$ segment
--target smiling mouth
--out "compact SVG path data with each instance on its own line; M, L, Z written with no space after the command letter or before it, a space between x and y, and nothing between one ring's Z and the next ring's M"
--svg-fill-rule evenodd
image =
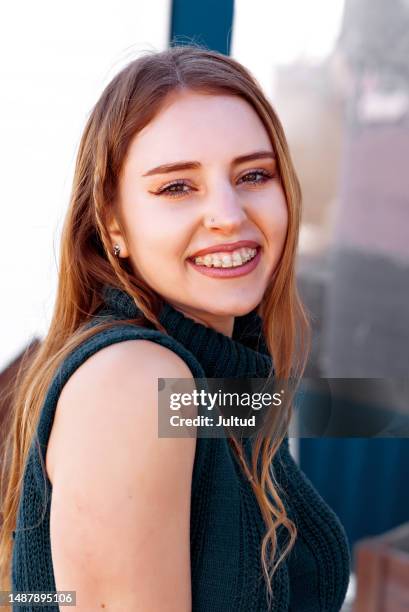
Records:
M196 266L211 268L234 268L241 267L255 258L261 247L258 246L257 248L243 247L230 252L226 251L222 251L208 254L196 257L187 258Z
M233 265L232 260L225 260L224 265L219 262L218 265L207 265L203 263L196 263L197 258L188 258L187 260L194 270L205 276L221 279L231 279L250 274L259 264L261 256L261 248L260 246L255 249L249 249L251 251L250 257L243 262L235 265ZM228 254L224 253L223 256Z

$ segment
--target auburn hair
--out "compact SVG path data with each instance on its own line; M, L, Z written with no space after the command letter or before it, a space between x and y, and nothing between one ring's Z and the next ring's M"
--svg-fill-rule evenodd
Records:
M150 327L167 333L158 320L162 300L132 269L128 261L114 257L106 220L117 195L118 179L130 142L163 108L172 94L188 90L207 95L228 95L240 97L253 107L267 131L276 155L278 172L288 207L288 229L280 260L258 307L265 341L272 358L275 378L294 380L294 390L304 372L310 347L310 324L296 287L295 261L301 214L301 191L280 120L251 72L231 57L193 43L186 45L174 45L163 51L146 51L123 68L107 85L89 115L79 144L71 194L62 232L56 300L48 333L34 352L25 355L12 388L7 390L11 410L2 457L1 493L0 577L2 590L11 590L12 532L15 528L25 465L47 391L56 370L73 349L97 332L115 325L115 321L107 321L92 328L85 328L103 302L101 289L106 284L125 290L134 300L142 315L128 322ZM267 596L270 602L272 597L271 578L277 567L294 545L297 533L295 525L287 514L272 468L272 461L284 438L292 409L292 401L283 404L279 426L275 423L267 436L265 428L255 440L249 466L241 443L233 437L229 440L251 484L266 526L266 530L261 549L261 563L266 582ZM277 530L282 525L288 532L287 544L278 555Z

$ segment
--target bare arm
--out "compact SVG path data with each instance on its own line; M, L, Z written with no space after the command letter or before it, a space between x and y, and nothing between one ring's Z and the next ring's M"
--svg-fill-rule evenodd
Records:
M57 590L76 590L77 611L88 611L96 609L162 612L189 612L191 607L190 544L190 513L191 479L197 438L157 438L157 377L193 378L187 366L176 354L162 346L146 340L131 340L106 347L91 357L71 376L60 396L52 432L53 443L52 494L50 525L52 557Z

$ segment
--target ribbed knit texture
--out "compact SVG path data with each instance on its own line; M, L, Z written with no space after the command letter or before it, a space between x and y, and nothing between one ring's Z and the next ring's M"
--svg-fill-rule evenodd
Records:
M14 591L56 591L51 552L49 524L52 486L43 467L58 398L64 385L75 370L89 357L105 346L130 339L149 339L171 349L183 359L195 378L266 378L273 364L261 333L261 320L255 311L235 319L233 338L229 337L190 319L165 302L159 317L168 335L153 329L126 324L97 334L74 350L56 372L44 401L36 434L26 464L14 541L12 565L12 587ZM190 541L193 612L267 612L266 590L260 559L265 525L251 486L234 456L234 452L225 438L197 438L192 479ZM282 444L273 462L274 473L281 488L288 513L298 527L298 538L290 556L280 564L272 582L273 600L271 612L334 612L340 610L349 580L350 556L345 533L335 514L322 499L290 455L287 437ZM131 297L124 292L107 285L104 289L105 304L99 315L103 318L125 319L137 316L138 311ZM40 612L45 609L34 605L16 608L24 612ZM287 533L284 529L278 532L279 546L283 546ZM58 606L46 608L56 612ZM249 452L248 440L245 449Z

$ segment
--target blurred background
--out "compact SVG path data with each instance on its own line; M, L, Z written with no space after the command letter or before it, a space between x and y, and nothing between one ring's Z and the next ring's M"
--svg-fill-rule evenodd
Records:
M408 410L406 387L409 369L409 0L195 0L151 0L143 3L124 0L59 3L43 0L2 5L0 45L2 95L0 99L3 252L0 330L0 386L12 375L23 350L47 333L55 295L60 231L68 202L77 146L89 111L112 76L143 50L164 50L173 40L181 44L194 41L235 57L252 71L274 106L284 126L303 191L304 208L297 264L299 287L313 322L313 347L306 375L316 377L385 379L404 409ZM409 610L409 439L390 430L381 435L292 440L292 449L297 461L343 522L354 554L352 579L344 610ZM8 406L0 405L0 425Z

